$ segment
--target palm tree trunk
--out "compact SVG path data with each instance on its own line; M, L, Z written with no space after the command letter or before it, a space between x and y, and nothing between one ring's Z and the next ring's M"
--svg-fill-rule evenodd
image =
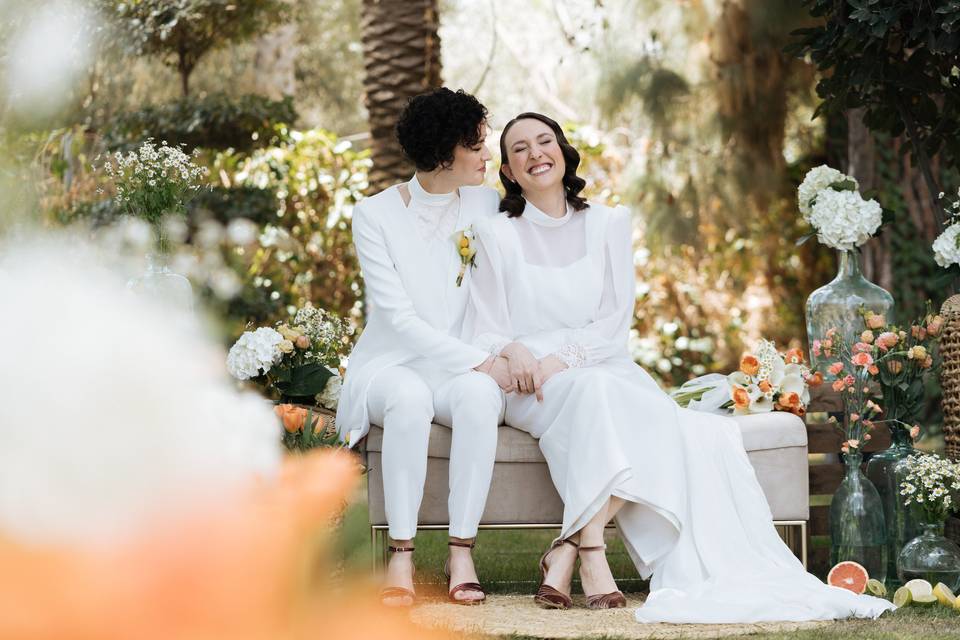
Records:
M361 21L365 63L365 98L370 128L373 165L370 175L370 188L376 192L410 177L412 168L402 154L394 132L397 117L409 97L441 85L440 43L438 33L438 15L437 0L363 0Z

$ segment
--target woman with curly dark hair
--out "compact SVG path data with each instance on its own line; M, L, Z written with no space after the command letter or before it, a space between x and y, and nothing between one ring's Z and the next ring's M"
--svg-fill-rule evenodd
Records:
M890 602L825 585L807 572L777 534L766 500L744 448L740 430L755 430L759 419L768 431L792 427L796 417L785 413L731 418L680 408L632 358L626 345L635 309L635 275L630 211L587 202L579 195L585 184L576 174L580 158L555 121L541 114L525 113L508 123L501 137L502 166L500 175L507 193L499 208L507 214L478 223L479 249L465 328L476 347L507 358L512 393L506 396L505 422L536 437L564 506L561 534L540 560L541 582L535 601L548 608L570 608L570 583L577 560L588 608L624 607L627 601L616 585L605 556L604 529L613 518L640 575L651 579L651 594L636 615L643 622L742 622L828 619L852 616L874 617L891 608Z
M381 598L389 607L414 604L412 545L425 481L429 433L434 420L452 428L448 508L450 525L449 600L461 604L477 604L485 600L470 554L491 481L498 429L502 416L506 366L503 360L458 339L472 277L472 224L495 214L499 195L482 184L490 155L486 145L486 108L470 94L443 88L411 98L399 118L396 131L402 148L417 170L411 179L363 200L353 211L354 241L366 288L367 324L350 356L337 413L337 425L341 438L353 446L366 435L372 423L382 428L382 468L384 505L389 527L391 557Z

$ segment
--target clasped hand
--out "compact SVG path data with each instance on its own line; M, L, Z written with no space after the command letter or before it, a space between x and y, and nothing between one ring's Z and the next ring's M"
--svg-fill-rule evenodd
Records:
M540 359L535 358L527 348L520 343L515 342L509 344L501 350L501 355L489 363L489 368L485 371L482 365L480 370L490 375L505 392L510 393L534 394L539 402L543 400L542 387L553 375L568 367L555 356L550 355Z

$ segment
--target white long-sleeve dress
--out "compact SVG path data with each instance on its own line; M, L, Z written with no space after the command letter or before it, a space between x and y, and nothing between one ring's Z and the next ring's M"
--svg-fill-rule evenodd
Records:
M768 504L748 459L737 424L728 418L680 408L628 354L627 341L636 302L631 219L628 209L593 205L581 212L568 211L563 218L551 218L528 203L522 217L497 216L478 224L479 247L464 330L478 347L495 354L510 341L521 341L538 358L554 354L570 366L544 383L542 404L531 395L508 394L505 422L537 437L565 507L561 536L575 534L613 494L628 501L615 518L617 526L640 575L651 578L651 594L636 616L641 622L742 622L876 617L893 607L889 602L826 585L808 573L776 533Z

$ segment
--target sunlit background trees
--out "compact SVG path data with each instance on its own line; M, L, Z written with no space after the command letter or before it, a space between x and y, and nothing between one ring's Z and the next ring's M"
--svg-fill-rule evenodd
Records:
M244 0L5 2L3 27L2 227L7 234L28 221L52 227L83 224L98 228L119 215L96 159L151 138L199 150L210 184L191 204L185 228L170 230L180 244L173 264L194 281L228 342L248 323L280 320L306 300L362 323L362 284L348 229L353 204L365 194L403 179L411 173L391 137L392 122L407 96L440 84L473 92L490 108L493 133L520 110L539 110L564 122L582 153L591 198L630 205L635 214L638 299L632 347L635 357L669 386L698 373L733 370L742 349L763 334L784 346L804 344L803 302L810 291L833 277L836 256L817 243L795 244L809 230L796 211L796 187L807 168L825 162L848 171L887 209L892 223L866 248L866 275L892 292L903 319L917 315L928 296L939 305L949 283L936 284L929 244L939 230L934 189L956 190L957 86L932 87L923 70L941 68L958 50L955 36L937 43L939 55L909 61L910 45L897 35L910 15L886 15L870 33L889 55L881 74L815 40L834 3L787 0L537 0L520 4L498 0ZM32 37L50 42L45 59L25 58ZM890 95L905 97L891 108Z

